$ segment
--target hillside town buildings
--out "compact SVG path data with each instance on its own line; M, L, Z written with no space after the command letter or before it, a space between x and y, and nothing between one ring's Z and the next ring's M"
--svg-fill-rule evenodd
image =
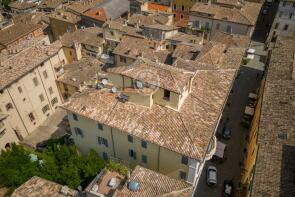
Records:
M66 121L70 128L68 134L82 155L94 149L104 161L115 161L129 167L127 175L105 168L84 188L69 188L35 176L15 190L11 196L82 196L92 197L103 196L201 196L197 190L203 190L210 197L225 195L228 181L233 184L232 189L237 196L294 196L294 145L293 141L294 127L294 60L294 2L290 0L260 2L255 0L250 1L228 0L201 1L189 0L123 0L70 0L24 0L11 2L0 17L0 84L0 149L9 149L12 143L22 144L25 138L40 130L40 126L59 109L68 115L60 121ZM259 85L251 93L255 101L251 104L252 113L241 133L240 125L245 124L243 110L246 90L238 88L245 83L250 87L253 81ZM206 186L209 166L217 167L216 187ZM267 6L276 13L275 17L268 16L265 10ZM259 64L263 64L262 71L256 71ZM235 148L243 157L231 151ZM262 28L268 35L261 36ZM229 137L223 134L230 129ZM259 36L265 38L266 42L259 40ZM232 165L238 166L238 170L232 169Z

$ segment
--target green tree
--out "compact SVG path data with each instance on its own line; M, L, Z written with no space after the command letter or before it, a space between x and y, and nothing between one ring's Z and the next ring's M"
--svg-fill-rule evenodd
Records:
M11 189L15 188L22 184L33 176L38 176L58 183L63 185L67 185L75 190L80 185L84 187L88 185L96 175L105 165L104 161L101 159L95 151L90 151L87 156L80 155L76 147L74 146L69 147L61 143L61 141L52 141L48 147L41 153L28 150L25 149L21 146L14 144L10 150L3 151L0 157L0 184ZM38 155L38 160L32 162L29 155L32 153Z
M40 175L39 164L38 162L33 162L31 161L29 156L30 152L29 152L22 147L14 144L11 149L6 151L2 152L0 159L0 184L5 186L8 187L16 187L23 183L33 176L36 175Z

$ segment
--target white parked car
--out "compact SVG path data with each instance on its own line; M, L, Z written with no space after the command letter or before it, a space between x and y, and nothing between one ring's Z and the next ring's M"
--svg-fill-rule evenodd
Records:
M215 166L208 166L207 169L207 184L210 186L215 186L217 183L217 170Z

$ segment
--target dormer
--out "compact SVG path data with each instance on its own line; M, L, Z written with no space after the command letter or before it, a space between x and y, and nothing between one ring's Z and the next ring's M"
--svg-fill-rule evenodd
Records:
M123 92L125 95L129 97L129 101L132 102L149 107L151 107L155 104L170 108L176 110L180 110L181 106L185 99L189 94L191 90L191 85L194 73L167 65L159 63L152 62L149 60L141 58L129 66L118 67L109 69L109 79L113 84L116 88Z

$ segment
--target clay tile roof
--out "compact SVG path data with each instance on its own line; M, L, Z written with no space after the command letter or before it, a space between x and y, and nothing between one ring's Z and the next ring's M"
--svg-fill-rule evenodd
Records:
M170 53L166 50L157 50L158 45L160 45L160 42L158 41L145 39L132 37L130 36L124 36L121 41L115 49L114 49L113 53L119 55L129 57L133 59L135 59L138 57L143 57L151 60L158 61L162 63L165 63L169 54ZM137 47L140 45L142 47Z
M57 80L67 84L69 84L73 86L78 87L81 85L93 85L98 76L106 75L106 74L102 69L102 63L98 60L96 58L86 57L78 61L74 61L73 63L65 65L64 68L64 74L60 76Z
M5 46L9 44L34 31L40 28L42 28L42 26L38 24L26 23L18 23L2 30L0 30L0 44L5 45Z
M103 8L101 7L97 7L99 8L94 8L89 10L85 12L84 13L83 15L96 20L104 22L107 21L107 17L105 12Z
M30 72L35 68L54 54L55 54L60 50L62 46L59 40L49 45L45 45L41 43L38 44L28 48L20 52L11 58L1 63L0 70L0 89L2 89L9 85L19 78Z
M203 158L213 134L220 115L223 111L223 107L235 76L236 70L216 70L212 71L197 71L192 84L192 92L185 100L179 112L172 109L155 104L150 108L130 102L118 102L117 95L112 93L108 90L88 90L73 96L69 102L64 104L63 108L78 114L89 118L108 126L150 142L170 150L186 156L192 158L199 160Z
M259 147L256 162L255 172L253 180L253 184L251 196L263 197L264 196L295 196L295 185L294 181L295 173L295 93L295 81L291 75L292 69L294 62L295 45L294 38L287 38L279 37L275 47L272 52L264 89L257 142Z
M203 47L196 60L199 62L203 63L212 64L218 64L220 60L223 55L226 48L226 45L218 43L211 42L207 42Z
M197 56L201 50L202 49L202 45L194 44L178 44L173 52L172 57L175 58L180 58L190 60L195 60Z
M210 14L212 18L219 20L227 21L248 25L255 25L257 19L261 8L261 4L260 3L246 2L240 6L242 7L240 8L233 7L235 8L224 7L216 4L209 4L198 2L190 9L190 12L192 12Z
M22 10L24 10L34 8L36 7L36 4L34 3L24 1L20 2L22 1L15 1L11 3L10 2L9 7L12 8Z
M63 187L63 186L53 182L44 179L36 176L34 176L15 190L11 196L12 197L37 197L41 196L60 197L76 197L78 193L74 190L67 187ZM63 193L62 190L67 190L67 194Z
M61 40L62 45L66 47L73 47L75 42L82 44L85 44L93 46L100 46L104 41L101 34L102 34L102 29L98 27L90 27L92 28L79 29L73 32L68 32L63 35L60 40Z
M239 47L246 48L249 46L250 38L249 36L233 34L225 33L227 32L216 31L211 37L211 41L218 42L226 45L232 47Z
M169 11L169 7L167 6L154 3L148 2L147 8L149 9L147 10L156 11L167 12Z
M83 13L91 8L104 2L104 0L84 0L82 1L76 1L67 6L66 9L67 10L74 13L83 14Z
M42 0L40 4L39 3L38 8L50 8L54 9L61 5L62 4L66 2L66 0Z
M180 196L187 197L191 196L193 191L193 187L187 183L181 180L174 179L151 170L138 166L136 167L131 174L130 181L135 181L139 183L139 187L137 191L134 192L128 189L128 183L125 184L122 190L118 191L115 195L117 197L123 196L126 197L156 197L156 196L160 197L167 196L165 197Z
M148 83L148 84L152 85L178 93L182 93L187 85L189 81L193 76L193 73L164 64L152 62L146 59L138 60L129 66L111 68L107 71L119 74ZM144 70L148 70L152 73L158 77L158 79L153 78L149 78L150 76L139 74Z

